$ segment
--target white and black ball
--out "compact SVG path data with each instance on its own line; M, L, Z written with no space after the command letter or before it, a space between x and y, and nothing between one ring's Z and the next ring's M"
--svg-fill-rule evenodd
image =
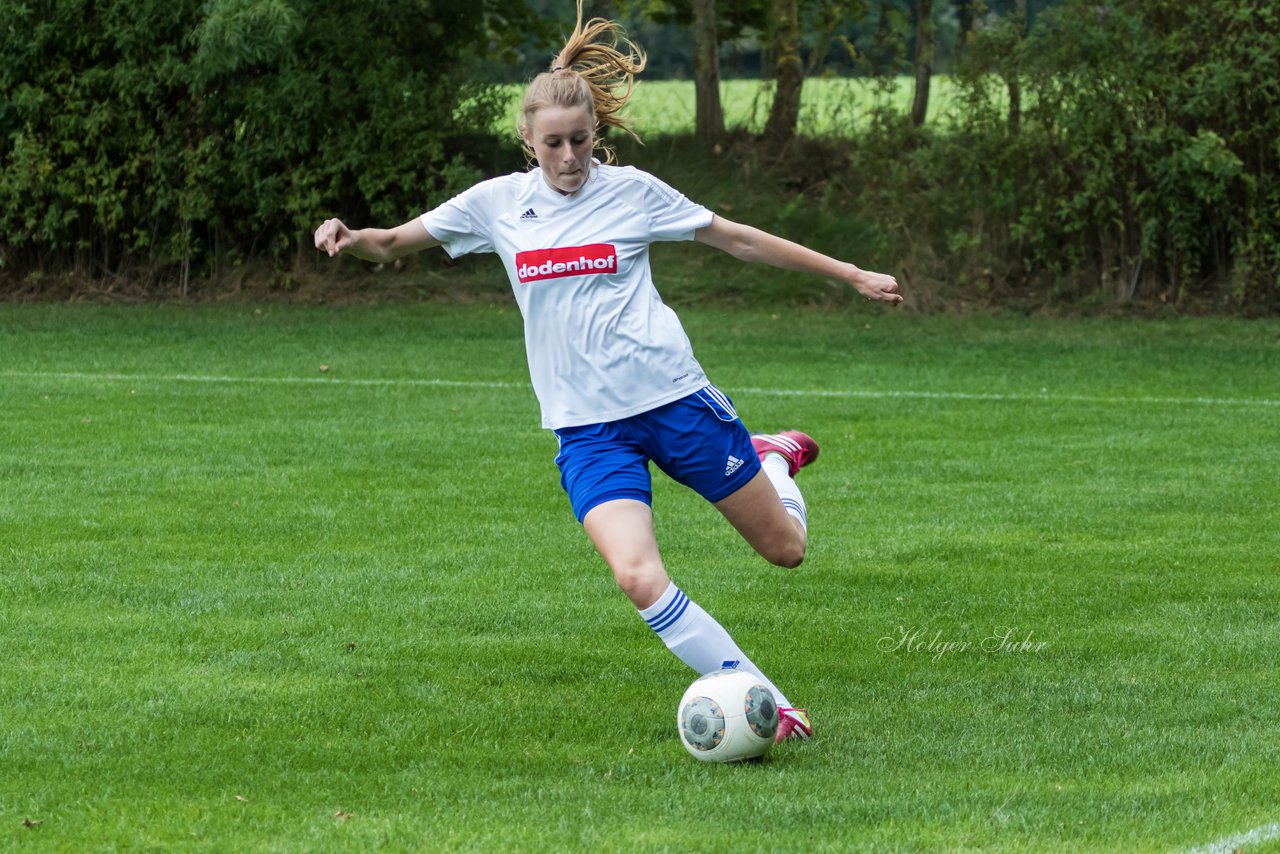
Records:
M707 674L694 681L684 693L677 710L677 725L681 742L689 753L702 761L729 762L763 757L773 745L779 722L779 712L772 693L757 676L742 671L727 669Z

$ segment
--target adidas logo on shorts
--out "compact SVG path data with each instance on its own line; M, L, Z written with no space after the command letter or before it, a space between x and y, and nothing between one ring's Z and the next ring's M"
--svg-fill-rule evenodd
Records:
M745 461L730 454L727 459L725 474L726 477L731 475L739 469Z

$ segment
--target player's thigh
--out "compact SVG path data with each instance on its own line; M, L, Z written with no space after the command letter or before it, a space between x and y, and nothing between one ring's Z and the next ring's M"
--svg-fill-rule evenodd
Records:
M768 477L763 471L759 471L747 484L726 498L716 501L714 505L753 548L770 562L783 566L793 567L799 565L804 556L805 540L803 532L785 509Z
M595 506L586 513L582 524L589 537L613 573L619 585L639 608L647 607L659 598L670 582L662 563L656 538L651 507L643 501L622 498L606 501Z

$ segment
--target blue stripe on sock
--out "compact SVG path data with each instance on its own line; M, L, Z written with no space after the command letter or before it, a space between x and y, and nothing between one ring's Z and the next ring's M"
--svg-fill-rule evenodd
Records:
M679 588L675 588L675 594L662 611L645 621L651 626L665 619L675 608L679 606L680 601L684 596L683 592Z
M681 591L675 599L661 615L648 623L656 633L660 633L676 623L680 619L690 603L688 597ZM674 605L676 610L671 610Z
M690 604L690 600L682 594L682 602L677 612L672 615L670 619L660 625L654 625L653 630L659 634L672 626L680 620Z
M800 503L790 499L781 499L782 503L784 507L795 512L803 521L807 521L807 514L805 509Z

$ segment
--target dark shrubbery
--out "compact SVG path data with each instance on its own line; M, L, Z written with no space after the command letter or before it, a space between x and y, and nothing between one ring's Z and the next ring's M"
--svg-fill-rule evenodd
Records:
M310 231L324 216L339 214L355 223L395 224L478 178L519 165L512 148L475 135L504 110L478 65L539 24L497 17L524 4L487 0L392 0L335 6L310 0L246 0L22 3L0 0L0 151L0 285L36 291L40 274L74 272L94 279L125 273L171 288L259 258L284 271L310 249ZM794 141L785 155L738 137L732 157L691 157L686 139L667 164L678 177L682 160L704 162L739 193L747 186L758 199L723 204L770 211L756 222L850 258L849 235L870 252L866 262L901 274L920 306L971 300L1021 304L1144 301L1274 313L1280 301L1280 9L1263 0L1067 0L1040 13L1025 35L1014 17L980 20L957 58L963 108L920 129L892 110L878 113L848 141ZM666 147L654 139L641 160L661 171L653 156Z
M935 293L1096 300L1186 302L1269 311L1280 309L1280 12L1268 2L1225 3L1212 0L1071 0L1041 16L1026 38L1014 37L1000 24L976 32L965 53L960 80L968 102L953 127L941 123L917 132L893 115L882 116L854 147L851 190L888 214L892 248ZM1010 80L1021 94L1020 115L1010 116Z
M285 266L323 216L339 211L356 219L398 222L481 175L458 152L458 139L468 130L489 125L502 105L471 82L502 41L533 22L499 17L522 4L485 0L390 0L343 5L307 0L136 0L108 3L68 0L34 3L0 1L0 146L0 274L20 283L46 272L102 277L124 272L177 283L258 256Z

